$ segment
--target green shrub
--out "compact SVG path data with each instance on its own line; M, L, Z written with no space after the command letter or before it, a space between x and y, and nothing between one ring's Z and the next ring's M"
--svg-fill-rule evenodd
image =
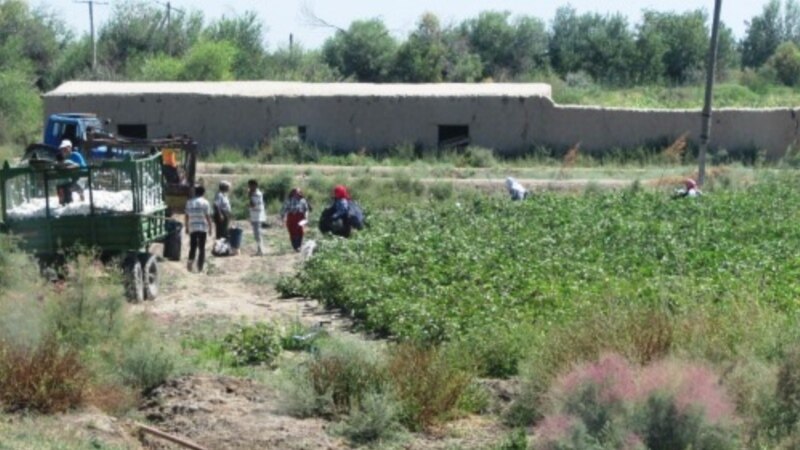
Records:
M307 351L313 349L318 340L327 337L327 332L323 329L316 327L311 327L303 323L298 319L294 319L287 324L283 330L281 338L281 343L283 350L294 351Z
M271 364L281 351L281 338L279 329L271 324L261 322L251 325L237 325L234 330L225 335L223 339L224 346L234 366L239 366L263 364Z
M452 183L442 182L437 182L429 185L428 190L432 198L437 201L443 201L448 200L452 198L454 194L454 188Z
M496 167L497 163L493 150L480 147L470 146L465 149L463 159L464 163L467 167L482 168Z
M392 348L389 355L388 375L397 398L402 408L403 423L413 430L424 429L456 412L460 399L470 386L472 378L470 374L452 365L441 350L434 348L425 348L410 344L401 344Z
M529 446L528 438L525 429L521 428L517 428L509 433L501 444L495 448L498 450L527 450Z
M320 341L307 361L291 370L289 383L284 389L288 395L286 405L289 412L302 417L309 416L336 417L348 414L360 405L367 395L386 391L386 380L385 369L379 353L370 345L352 338L340 337L332 337Z
M137 342L126 349L122 356L120 367L121 376L125 383L146 393L164 383L174 372L176 356L163 347L159 347L155 342L146 340Z
M786 86L796 86L800 81L800 49L792 42L785 42L778 47L767 63L773 70L778 80Z
M794 347L789 350L780 362L775 389L776 409L773 413L775 424L779 430L790 430L797 428L800 417L800 347Z
M416 196L421 195L425 190L425 185L420 181L416 179L412 179L407 173L396 173L393 178L393 182L395 189L399 192Z
M338 428L338 432L357 445L391 441L396 439L404 429L399 421L400 409L395 400L385 392L368 392L359 404L351 411L343 422Z
M49 302L49 313L53 328L58 332L59 340L75 348L82 349L100 345L110 341L116 341L122 338L126 326L124 309L125 299L119 272L106 272L102 265L98 264L92 254L76 254L67 267L66 289Z

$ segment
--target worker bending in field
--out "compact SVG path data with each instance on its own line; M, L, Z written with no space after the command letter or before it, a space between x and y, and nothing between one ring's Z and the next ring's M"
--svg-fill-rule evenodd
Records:
M304 235L304 227L307 223L308 219L308 214L311 209L300 188L294 188L291 191L281 210L280 215L281 222L285 224L290 236L291 245L296 252L300 251Z
M701 196L703 191L700 191L695 180L689 178L684 181L684 188L676 190L674 198L693 197Z
M205 256L205 251L207 236L212 227L211 216L211 207L208 201L204 198L205 190L201 185L194 188L194 197L187 202L185 209L186 213L185 220L186 233L190 235L190 250L187 265L187 269L192 273L196 254L198 255L197 268L199 272L203 271Z
M509 193L513 201L523 200L528 197L528 192L517 180L512 177L506 177L506 186Z

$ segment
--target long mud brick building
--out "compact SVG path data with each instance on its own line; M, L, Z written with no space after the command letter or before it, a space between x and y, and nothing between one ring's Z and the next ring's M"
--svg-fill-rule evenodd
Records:
M251 148L267 141L285 128L295 130L300 138L319 146L344 151L385 149L401 144L410 144L426 149L448 146L475 145L490 148L505 154L527 151L537 145L566 149L580 143L581 151L598 152L669 142L685 134L691 142L697 143L700 133L700 110L652 110L556 105L551 98L551 87L546 84L381 84L239 81L229 82L69 82L44 95L45 113L70 112L92 112L111 120L111 131L130 136L161 137L170 133L187 134L197 139L205 152L221 146ZM780 158L797 142L800 121L794 108L769 109L723 109L714 111L711 148L731 152L764 151L770 158Z

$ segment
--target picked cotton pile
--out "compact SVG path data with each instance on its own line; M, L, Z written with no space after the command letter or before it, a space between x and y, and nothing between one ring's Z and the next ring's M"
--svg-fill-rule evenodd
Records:
M95 211L99 213L106 212L133 212L133 196L130 190L114 192L110 191L94 190L92 193ZM89 215L91 211L89 200L89 190L84 193L85 199L81 202L78 194L72 193L74 202L60 206L57 197L50 197L49 200L51 217L56 218L66 216ZM8 210L8 219L46 218L46 204L44 198L36 198Z

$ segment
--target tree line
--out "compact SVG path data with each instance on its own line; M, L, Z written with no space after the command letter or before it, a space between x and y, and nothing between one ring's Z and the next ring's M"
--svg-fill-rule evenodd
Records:
M42 8L31 8L25 0L0 0L0 143L31 133L23 125L39 114L25 105L36 104L39 94L67 80L249 80L262 79L303 81L424 82L533 81L557 77L569 83L591 82L610 87L693 84L702 80L710 32L710 18L705 10L674 12L644 11L641 22L634 24L620 14L580 13L570 6L560 7L551 23L530 15L512 16L509 12L488 11L456 24L445 25L432 13L423 13L414 29L403 39L397 39L380 19L357 20L337 31L318 49L306 49L300 44L283 45L271 50L264 43L265 27L255 12L206 21L199 10L167 17L164 8L152 2L129 0L115 2L110 19L99 27L97 38L97 66L92 68L92 47L89 35L75 36L55 13ZM743 71L766 82L796 86L800 81L800 7L797 0L772 0L748 23L745 35L738 41L726 24L721 27L718 61L718 78Z

